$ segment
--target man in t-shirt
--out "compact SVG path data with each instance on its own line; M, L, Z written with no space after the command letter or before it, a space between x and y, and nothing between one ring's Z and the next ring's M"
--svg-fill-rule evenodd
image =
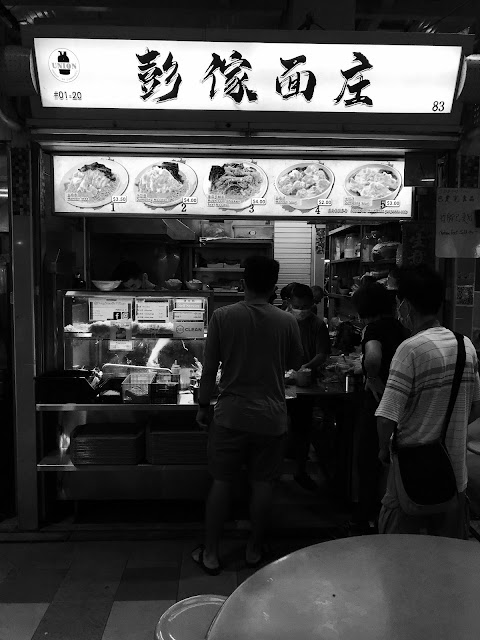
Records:
M309 286L302 284L296 284L291 291L289 313L296 318L300 331L304 355L302 369L311 369L312 381L314 381L318 370L325 362L327 357L330 353L330 339L328 329L324 322L312 312L313 300L313 293ZM306 468L311 440L313 413L313 396L301 396L288 401L288 410L291 422L291 438L293 446L296 467L294 473L294 479L301 487L309 491L316 491L317 485L308 474Z
M215 575L220 571L218 552L219 540L228 511L233 483L239 478L242 465L247 465L252 486L251 514L252 522L252 534L246 548L246 561L249 566L256 566L262 561L264 542L272 499L273 482L280 473L284 449L284 438L287 428L287 416L284 379L286 370L299 368L304 360L298 325L294 318L269 303L278 278L279 262L266 257L256 256L245 259L244 281L245 301L217 309L210 320L205 351L203 371L199 392L197 422L204 427L208 424L210 404L220 361L222 366L219 398L215 407L213 423L209 432L209 468L213 481L206 507L206 543L192 552L192 557L207 573Z
M440 437L449 402L457 357L458 347L454 334L439 324L436 316L444 299L444 285L439 274L426 267L400 269L398 273L397 310L399 319L412 335L399 346L393 358L385 391L376 412L381 462L390 462L390 440L396 424L398 429L398 445L424 444ZM448 513L425 516L413 516L405 514L400 507L391 469L379 519L379 533L422 533L468 539L468 512L465 492L467 484L466 445L468 425L480 416L480 386L476 352L470 340L464 336L466 361L458 395L446 435L446 443L457 482L458 501Z

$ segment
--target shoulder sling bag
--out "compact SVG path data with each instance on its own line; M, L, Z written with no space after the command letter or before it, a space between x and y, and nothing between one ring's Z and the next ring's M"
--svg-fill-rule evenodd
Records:
M445 445L445 438L457 397L461 382L465 365L466 357L463 335L455 333L458 346L457 359L451 393L448 407L440 438L426 444L398 446L397 440L398 432L396 424L392 440L392 469L396 489L401 509L405 513L409 515L426 515L447 512L454 503L457 497L457 491L456 480L450 457Z

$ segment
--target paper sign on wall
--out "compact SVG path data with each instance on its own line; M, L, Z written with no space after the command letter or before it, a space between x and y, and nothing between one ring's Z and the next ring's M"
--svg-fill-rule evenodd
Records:
M124 298L98 298L89 298L89 321L93 322L114 320L121 321L132 320L132 300Z
M436 256L443 258L480 258L480 229L475 228L475 211L480 209L480 189L450 188L452 189L438 189L436 200Z

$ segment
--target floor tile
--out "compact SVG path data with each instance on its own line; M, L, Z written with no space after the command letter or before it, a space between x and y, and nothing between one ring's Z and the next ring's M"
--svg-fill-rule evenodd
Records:
M49 602L53 599L61 584L65 576L67 569L58 569L54 568L48 569L22 568L20 569L14 568L0 584L0 602L7 603L27 603L43 601Z
M175 599L177 595L180 570L180 565L175 566L153 567L134 568L125 569L120 583L115 595L115 601L139 601L168 600Z
M2 603L0 606L0 640L30 640L35 632L48 607L48 603Z
M102 640L152 640L157 623L161 616L168 608L174 604L175 600L160 600L156 601L114 602L106 627Z
M37 628L32 640L101 640L113 604L113 600L101 599L90 599L79 602L55 602L50 605Z
M204 573L202 569L191 559L192 544L190 543L184 545L183 555L177 599L181 600L187 597L200 594L211 594L228 596L236 589L237 585L236 567L230 568L228 564L225 569L217 576L210 576ZM234 542L238 545L238 540Z
M173 540L158 540L158 541L136 542L133 547L127 565L127 569L136 568L162 566L172 565L173 566L179 566L181 562L183 549L183 541ZM192 541L192 548L196 544Z

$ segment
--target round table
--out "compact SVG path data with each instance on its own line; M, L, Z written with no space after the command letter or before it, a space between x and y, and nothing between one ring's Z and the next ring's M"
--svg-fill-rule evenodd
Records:
M261 569L242 584L226 601L213 624L207 638L211 640L411 640L472 640L480 637L480 547L477 542L418 535L375 535L342 539L311 546L291 554Z

